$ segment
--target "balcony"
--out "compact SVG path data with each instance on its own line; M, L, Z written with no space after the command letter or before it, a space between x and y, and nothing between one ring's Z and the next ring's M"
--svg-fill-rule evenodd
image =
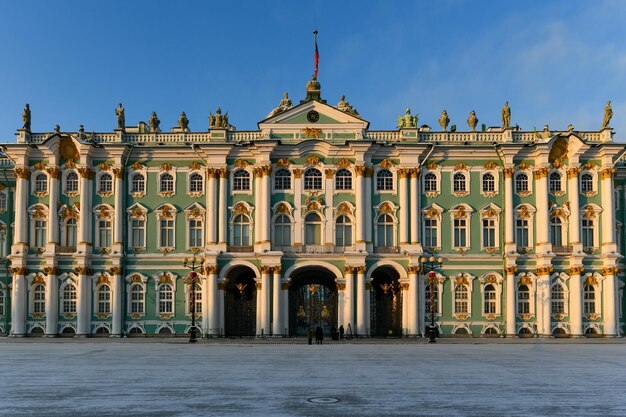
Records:
M76 246L57 246L57 252L61 254L71 254L76 252Z
M393 254L400 253L400 247L398 246L375 246L374 249L374 253L387 254Z
M552 252L556 254L571 254L573 250L572 251L572 246L568 245L553 245L552 248Z
M271 250L281 251L286 253L303 254L340 254L346 252L351 252L355 250L354 246L314 245L299 245L295 246L273 246Z
M228 245L227 250L228 252L237 253L242 253L253 252L254 250L253 246L234 246Z

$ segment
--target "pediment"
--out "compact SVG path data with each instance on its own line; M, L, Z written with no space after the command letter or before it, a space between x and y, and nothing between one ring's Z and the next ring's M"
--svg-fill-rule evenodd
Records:
M369 122L357 117L339 110L334 107L316 100L312 100L300 104L276 115L270 117L258 123L260 129L283 130L301 129L306 127L313 128L327 129L331 128L348 129L367 129ZM319 118L315 123L308 120L308 114L312 111L318 112Z

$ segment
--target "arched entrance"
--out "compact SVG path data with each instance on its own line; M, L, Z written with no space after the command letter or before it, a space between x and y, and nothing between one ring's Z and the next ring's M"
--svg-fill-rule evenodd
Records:
M225 337L255 336L256 332L256 306L257 294L255 278L255 274L253 270L244 266L238 266L228 273L224 304L225 310Z
M371 293L371 333L373 337L402 337L402 294L399 281L399 273L393 268L388 266L384 266L376 269L372 274Z
M318 268L307 268L302 270L298 270L292 276L289 291L289 327L291 336L305 336L308 328L314 331L318 326L322 328L326 337L330 337L332 328L337 327L338 295L334 274L324 269Z

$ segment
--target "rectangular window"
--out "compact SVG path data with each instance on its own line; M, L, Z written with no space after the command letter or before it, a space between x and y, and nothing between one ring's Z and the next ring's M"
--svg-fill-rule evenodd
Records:
M174 220L170 219L161 219L160 223L161 227L160 240L160 247L174 247Z
M467 219L454 219L454 247L459 248L463 248L467 247Z
M584 248L591 248L595 247L594 236L594 223L592 219L582 219L582 243Z
M438 247L438 223L437 219L430 219L426 218L424 221L424 233L425 231L424 239L424 243L426 248L434 247Z
M203 223L201 220L189 219L189 247L199 247L203 246Z
M527 219L516 219L516 242L518 247L523 248L529 248L529 223Z
M485 291L484 296L485 300L484 301L484 314L496 314L496 292L494 291Z
M488 219L486 218L482 220L483 228L483 247L488 248L496 248L496 234L495 219Z
M528 291L519 291L518 294L518 314L530 314L530 302L529 295L530 295Z
M145 247L145 221L138 219L131 219L131 243L132 247Z
M41 248L45 247L47 239L46 240L47 228L47 224L46 220L35 220L35 238L34 247Z
M103 248L107 248L111 246L112 240L112 228L111 221L101 219L98 221L99 235L99 247Z

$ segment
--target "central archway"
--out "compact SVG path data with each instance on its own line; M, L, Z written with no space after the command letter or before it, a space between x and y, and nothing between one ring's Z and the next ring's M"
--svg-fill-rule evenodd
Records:
M308 267L299 269L292 274L289 290L289 322L290 336L306 336L309 327L313 332L319 326L323 330L325 337L330 337L332 329L336 328L338 320L338 292L334 274L326 269L318 267Z
M394 268L389 266L383 266L374 270L372 274L371 291L371 304L370 308L371 320L371 334L375 337L402 337L402 293L399 280L400 276Z
M225 337L232 337L255 336L256 332L256 315L257 293L255 277L256 275L252 269L246 266L236 266L230 271L228 271L225 294L224 293L225 321Z

